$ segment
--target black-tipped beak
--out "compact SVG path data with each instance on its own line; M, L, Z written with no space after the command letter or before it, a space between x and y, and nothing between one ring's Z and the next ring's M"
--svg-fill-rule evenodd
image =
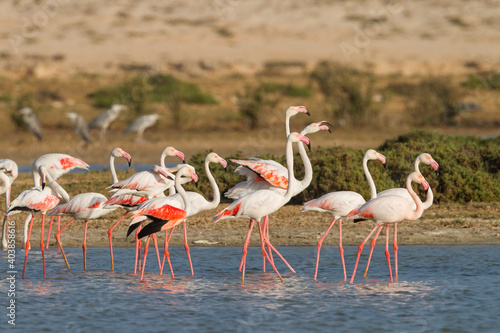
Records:
M435 171L436 177L440 177L438 176L440 175L439 170L437 170Z
M182 161L183 165L184 164L186 163L184 158Z
M44 181L42 184L42 190L44 190L46 185L46 184Z
M227 167L228 166L224 167L224 170L226 174L227 172Z
M198 181L194 182L197 189L198 187Z
M383 163L384 169L388 168L387 167L387 163Z
M132 159L131 158L128 162L128 167L131 167L132 163Z
M307 109L306 113L309 117L311 115L309 111Z
M311 144L309 143L308 142L307 146L309 150L310 152L311 150Z

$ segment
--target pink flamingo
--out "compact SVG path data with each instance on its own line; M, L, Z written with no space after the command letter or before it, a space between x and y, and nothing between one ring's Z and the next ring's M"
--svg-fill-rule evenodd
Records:
M317 252L316 265L314 279L317 280L317 276L321 247L326 236L337 220L339 221L339 249L341 256L344 278L344 282L347 279L344 258L344 251L342 245L342 217L346 216L352 210L363 205L366 201L359 193L351 191L336 191L324 195L316 199L311 200L305 203L301 209L301 212L310 211L324 212L332 215L333 219L326 231L317 244ZM386 166L386 157L372 149L370 149L365 152L362 163L365 176L369 185L372 199L377 197L375 184L368 168L367 162L370 160L379 160Z
M168 253L168 242L175 226L183 222L189 214L191 203L181 185L181 178L187 178L197 183L198 179L193 167L186 165L181 168L177 173L175 177L175 186L178 192L175 197L180 197L181 203L179 203L179 199L170 197L158 198L147 201L139 206L131 221L127 235L129 235L144 218L148 218L153 221L144 227L137 235L138 239L148 236L144 252L144 258L141 279L142 281L145 268L146 259L150 237L159 231L173 229L165 240L165 255L168 259L168 261L172 274L172 278L174 278L173 272ZM189 261L192 274L193 276L193 270L187 242L187 237L186 228L184 228L184 232L185 246Z
M240 166L236 170L239 174L247 176L247 181L241 182L225 193L227 197L235 199L252 192L263 189L271 189L279 192L284 195L288 186L287 168L272 160L252 159L250 161L232 160L237 162ZM304 165L305 174L303 180L299 181L295 190L293 196L297 195L310 185L313 175L313 170L305 148L302 142L297 143L298 150ZM318 131L325 130L331 133L329 126L331 126L327 121L320 121L307 126L301 131L300 135L306 135L318 132ZM269 238L269 231L268 216L263 219L264 236ZM263 257L263 269L265 272L265 257ZM271 249L269 249L269 256L273 261ZM292 272L296 272L290 267L285 260L285 264L289 267ZM243 262L239 265L241 270ZM276 253L281 257L280 253ZM280 184L282 186L275 186Z
M292 197L298 182L294 179L293 162L293 154L292 143L301 141L310 146L310 143L307 137L293 131L288 137L286 145L286 159L288 171L288 187L285 195L270 189L261 190L253 192L242 197L235 201L223 210L213 217L214 223L222 219L242 217L246 217L251 219L244 246L243 253L242 284L244 281L247 249L250 239L251 231L256 220L261 238L261 245L263 254L276 272L279 278L283 281L281 276L264 249L264 243L273 248L268 239L262 235L263 232L260 223L262 218L276 211L288 202Z
M392 272L390 262L390 254L388 249L389 227L389 223L396 223L405 220L416 220L421 217L424 210L423 203L412 188L411 183L414 182L422 184L423 188L427 191L429 184L419 172L412 172L407 178L406 183L406 187L416 205L416 210L411 209L411 206L405 198L395 195L389 195L375 198L370 200L360 207L350 212L347 216L347 219L359 217L367 219L372 219L377 223L373 229L358 247L358 253L353 273L350 282L353 282L359 260L363 247L366 242L377 229L386 226L386 245L385 254L388 262L390 279L391 283L393 282Z
M7 211L10 204L11 188L13 181L17 178L18 174L18 168L17 164L13 161L9 159L0 159L0 172L4 173L4 176L2 176L2 180L3 184L0 193L5 193L5 197L6 207L5 211ZM8 215L5 214L3 222L2 231L1 246L4 251L8 248L7 235ZM7 179L4 178L6 175Z
M204 166L205 172L208 178L213 191L213 198L210 202L199 193L190 191L186 192L182 189L180 176L176 175L176 188L178 193L167 197L158 198L150 200L140 205L135 213L133 222L139 221L138 217L143 216L152 216L158 218L162 217L155 214L160 213L157 208L165 205L169 205L187 211L187 217L193 216L203 211L217 208L220 201L220 193L216 182L210 170L209 163L219 163L225 169L227 166L227 161L222 158L215 152L211 152L206 156ZM169 236L165 230L165 243L162 267L160 273L161 275L166 258L168 261L173 279L175 279L170 261L168 250L168 243L175 227L176 226L172 226ZM188 258L192 276L194 275L187 238L187 233L186 220L183 221L184 241L184 245Z
M38 168L42 165L46 167L53 179L56 180L63 175L75 169L89 170L89 165L83 161L70 155L57 153L49 153L41 156L34 161L32 165L32 171L34 186L41 186L40 177L38 173ZM24 229L24 244L30 245L26 241L29 216L28 216L25 222ZM49 240L53 219L52 217L49 224L47 239ZM57 226L58 230L60 230L60 218L59 216ZM48 240L45 248L49 249L49 242Z
M70 199L67 203L56 206L49 215L54 216L72 216L73 218L61 229L55 234L55 238L58 244L65 261L68 270L70 267L61 243L61 233L71 224L76 220L84 220L85 224L83 242L82 246L83 250L84 270L86 270L86 253L87 249L86 242L87 229L88 225L88 220L96 219L101 217L116 209L117 208L107 208L103 207L107 199L105 196L99 193L85 193L79 194Z
M132 194L124 194L116 193L104 204L108 206L124 208L126 210L122 216L116 221L108 231L108 237L110 246L111 266L111 270L114 270L114 263L112 245L112 232L123 219L127 216L129 212L134 210L142 203L149 199L147 197L143 197ZM160 158L160 165L166 169L165 160L168 155L172 157L177 156L184 164L185 160L185 156L184 153L174 148L169 146L162 151ZM152 180L140 172L132 176L138 179L143 178L150 181ZM139 253L139 249L141 246L140 240L137 239L136 247L136 265ZM177 170L183 164L180 164L173 168L167 169L172 172ZM172 195L175 191L172 185L169 189ZM151 198L164 195L160 192L159 194L151 196ZM118 183L118 179L113 178L113 184ZM155 246L157 244L156 235L153 238L155 242ZM136 272L136 266L135 264L134 275Z
M31 221L29 224L29 229L25 243L25 258L22 278L24 278L29 249L29 243L34 217L37 211L42 213L41 239L40 242L41 246L43 265L43 269L44 279L46 276L45 268L44 245L44 227L45 215L47 211L52 209L63 199L68 202L69 196L65 190L56 182L48 171L46 167L42 165L38 170L42 184L41 186L37 186L24 191L15 199L11 203L7 212L8 216L24 211L30 212L31 217ZM49 180L49 186L45 187L46 180Z
M409 203L413 211L416 209L416 205L406 188L392 188L378 193L376 197L381 197L389 195L397 195L402 197L406 199ZM439 164L434 160L430 154L426 153L422 153L417 157L415 161L414 166L416 172L420 173L419 164L421 163L429 165L433 168L437 175L439 174L438 170ZM393 246L394 250L395 272L395 278L398 279L398 265L397 254L398 250L397 241L397 223L394 223L394 237ZM375 245L378 237L382 228L380 228L371 241L369 257L367 263L363 276L366 278ZM431 188L429 186L426 199L423 203L424 210L426 210L432 205L433 201L433 193Z

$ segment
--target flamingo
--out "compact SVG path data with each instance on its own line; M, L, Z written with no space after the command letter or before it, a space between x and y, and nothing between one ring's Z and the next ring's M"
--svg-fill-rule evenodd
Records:
M252 229L256 220L261 238L262 252L273 268L282 282L283 280L278 271L264 249L264 243L273 248L268 239L262 235L263 232L260 223L262 218L276 211L284 205L290 200L294 193L297 183L294 177L293 162L293 152L292 143L301 141L310 146L310 142L308 138L294 131L288 136L286 146L286 159L288 171L288 186L285 195L270 189L259 190L246 195L238 199L213 217L214 223L222 219L242 217L246 217L251 219L244 246L243 251L242 284L244 281L247 249L249 242Z
M416 205L406 188L392 188L378 193L376 197L381 197L389 195L397 195L402 197L406 199L414 211L416 209ZM433 168L437 175L439 174L438 170L439 164L434 160L430 154L426 153L421 153L416 159L414 164L414 168L416 172L420 173L419 164L422 163L429 165ZM398 279L398 265L397 254L398 250L397 241L397 223L394 223L394 238L393 245L394 251L395 273L395 278ZM377 239L381 229L375 235L371 241L369 257L367 263L363 277L364 276L366 278L368 270L372 256L373 250L376 244ZM426 210L432 205L433 201L433 193L431 188L429 186L426 199L423 203L424 210Z
M412 182L420 183L426 191L430 185L420 173L414 171L407 177L406 184L406 188L416 205L415 211L404 197L396 195L389 195L375 198L370 200L360 207L353 210L347 215L347 219L359 217L375 220L376 225L358 247L358 253L353 273L350 282L353 283L361 252L366 242L376 230L380 228L379 233L383 226L386 225L386 243L385 254L388 262L390 281L392 283L393 279L390 261L390 254L388 249L389 229L389 224L399 222L403 220L416 220L422 216L424 209L422 202L411 186Z
M0 193L5 193L5 199L6 205L5 211L7 211L10 204L11 186L13 182L18 176L18 168L17 164L13 161L9 159L0 159L0 170L4 175L2 178L2 189ZM6 250L8 246L7 237L7 233L8 217L5 213L2 229L2 233L1 246L3 250ZM2 190L6 185L5 191ZM6 175L7 179L4 178Z
M112 272L114 269L114 263L112 245L112 235L113 231L122 220L127 216L129 212L136 209L139 205L147 200L147 197L142 197L131 194L115 194L104 204L107 206L111 206L124 208L126 210L122 216L116 221L108 231L108 237L110 246L111 268ZM163 150L160 156L160 165L165 168L165 159L169 156L173 157L176 156L184 163L185 161L185 157L184 153L170 146ZM140 241L136 245L136 260L138 256L140 245ZM118 183L118 179L115 172L113 176L113 183ZM174 168L168 169L173 171L183 164L180 164ZM169 189L171 193L175 192L171 186ZM141 178L136 173L133 177ZM110 169L114 172L114 167ZM154 239L156 245L156 235Z
M240 166L235 170L239 173L247 176L247 181L241 182L225 193L226 196L231 198L236 199L244 195L260 189L272 189L284 194L288 185L287 170L283 165L271 160L253 159L249 161L244 161L238 160ZM310 185L313 175L313 170L305 148L302 142L298 142L297 145L299 153L304 164L305 172L303 180L298 181L298 185L295 190L293 196L297 195ZM323 130L331 132L329 123L325 121L320 121L307 126L301 131L300 135L308 135ZM269 238L269 230L268 217L266 216L263 221L264 233L265 237ZM275 185L273 185L273 179L280 179L281 186L274 181ZM263 256L263 269L265 272L265 259ZM269 248L270 257L272 260L272 254ZM243 261L239 267L242 267ZM290 267L286 261L284 262ZM291 272L295 272L292 268Z
M188 177L196 183L198 182L198 177L194 171L193 167L186 165L181 168L177 173L175 177L175 186L182 201L182 205L184 209L177 207L181 205L178 200L170 197L153 199L147 201L139 206L131 221L127 236L135 229L139 221L143 221L144 217L151 219L153 222L147 225L137 235L138 239L148 236L144 252L144 258L141 279L142 281L146 262L146 259L150 237L158 231L172 229L177 225L186 220L191 203L181 185L181 181L182 177ZM187 238L186 229L184 229L185 246L191 269L193 273L189 250L187 246ZM169 264L172 274L172 278L174 278L173 272L168 253L168 241L170 237L167 237L165 241L166 242L165 249Z
M70 267L61 243L61 233L71 224L76 220L84 220L85 224L83 242L82 246L83 250L84 266L84 270L86 270L86 252L87 248L86 243L86 239L88 223L88 220L100 218L101 217L116 209L112 207L103 207L107 199L103 194L90 192L91 193L82 193L77 195L70 199L67 203L57 206L51 211L49 215L54 216L72 216L73 218L61 229L55 234L55 238L63 255L68 270Z
M133 120L133 121L124 131L123 129L123 133L136 132L137 132L136 142L141 142L143 139L143 132L148 128L154 125L159 117L159 115L157 114L150 114L148 115L144 115L137 118Z
M174 195L150 200L140 205L137 211L134 215L135 219L134 222L138 221L137 217L142 216L149 216L160 217L155 215L159 207L163 205L169 205L187 211L187 217L193 216L202 211L215 209L220 202L220 193L216 182L210 170L209 163L220 163L224 169L227 167L227 161L220 157L217 153L212 152L206 155L204 166L206 173L213 191L213 197L211 201L206 200L200 193L190 191L186 192L179 186L175 186L178 192ZM170 262L168 251L168 242L174 230L175 225L170 232L170 235L165 234L165 245L161 274L166 257L169 263L172 277L174 279L173 271ZM189 261L192 277L194 274L187 239L187 235L186 220L183 221L184 239L184 245ZM183 194L179 193L181 190L186 193ZM185 204L187 201L188 205Z
M89 170L89 165L80 159L74 157L66 154L52 153L39 156L32 164L32 171L34 186L41 186L41 180L38 171L39 167L44 165L54 180L56 180L63 175L75 169ZM29 244L26 240L28 231L29 217L28 215L24 225L24 240L23 244ZM49 224L47 239L50 240L50 235L53 219L52 217ZM58 230L60 230L60 216L58 219ZM47 243L47 250L49 246L49 241Z
M321 247L326 236L337 220L339 221L339 249L341 256L344 278L345 282L347 278L344 257L344 251L342 245L342 217L346 216L352 210L362 205L367 201L358 193L351 191L336 191L324 195L316 199L311 200L305 203L301 209L301 212L310 211L324 212L332 215L333 219L326 231L317 244L317 254L314 280L317 280L317 276ZM372 199L377 197L375 184L368 168L367 162L370 160L380 160L385 167L386 161L385 156L372 149L370 149L365 152L362 163L365 176L368 182Z
M48 171L46 167L42 165L38 170L42 184L41 186L37 186L24 191L15 199L11 203L7 212L8 216L24 211L30 212L31 217L31 221L29 225L29 231L26 238L25 247L26 250L22 278L24 278L29 249L29 243L33 222L36 212L41 212L42 216L41 237L40 241L43 264L43 269L44 279L46 276L45 268L44 245L44 227L45 215L47 211L53 209L60 201L62 199L69 202L69 196L65 190L58 184ZM47 179L49 182L49 187L45 186Z

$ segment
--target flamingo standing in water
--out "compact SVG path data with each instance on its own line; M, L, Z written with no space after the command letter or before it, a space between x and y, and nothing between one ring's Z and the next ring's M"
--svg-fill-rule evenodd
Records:
M10 204L11 186L13 182L18 176L18 168L17 164L13 161L9 159L0 159L0 172L4 173L7 178L6 180L2 175L2 188L1 194L5 193L5 199L6 205L5 211L7 211ZM5 214L2 229L2 233L1 246L3 250L6 250L8 246L7 239L7 235L8 215ZM7 186L4 191L2 189Z
M43 165L54 180L56 180L63 175L75 169L89 170L89 165L80 159L74 157L66 154L54 153L50 153L41 156L34 161L32 165L32 171L34 186L41 186L41 180L38 171L39 167ZM26 241L28 231L29 217L28 215L24 225L24 240L23 244L29 244ZM50 235L53 219L52 217L49 224L47 239L50 240ZM60 216L58 219L58 230L60 230ZM49 241L47 242L46 248L49 249Z
M363 205L366 201L359 193L351 191L336 191L324 195L316 199L311 200L305 203L301 209L301 212L309 211L313 211L329 213L333 216L333 220L317 244L317 254L314 278L316 281L318 269L321 247L326 236L337 220L339 221L339 249L341 256L344 277L344 281L347 279L344 258L344 251L342 245L342 217L346 216L352 210ZM368 168L367 162L370 160L379 160L386 166L386 160L385 156L372 149L370 149L365 152L362 163L365 176L370 187L371 199L376 198L377 196L375 184Z
M183 209L175 206L180 206L178 200L168 197L149 200L139 206L131 221L127 236L136 229L137 223L141 221L146 217L153 221L137 234L138 239L148 236L148 238L145 246L143 266L141 274L141 281L143 278L150 237L158 231L172 229L177 225L186 220L191 203L181 185L186 180L180 181L183 177L198 183L198 177L195 172L193 167L186 165L181 168L177 173L175 177L175 186L182 201ZM174 279L173 272L168 253L168 243L169 237L164 241L166 242L165 249L172 275ZM190 263L191 271L192 267L188 246L186 249ZM187 240L186 229L184 229L185 245L187 245Z
M310 146L310 142L307 137L293 131L288 137L286 145L286 159L288 171L288 186L285 195L270 189L259 190L246 195L235 201L223 210L213 217L214 223L222 219L240 217L246 217L251 219L244 246L243 253L242 284L244 281L247 249L250 239L251 231L256 220L261 238L261 245L263 254L267 259L281 280L284 281L278 271L264 249L264 243L273 248L268 239L262 235L263 231L260 224L262 218L276 211L288 202L293 195L298 182L294 179L293 160L293 152L292 143L301 141Z
M209 163L219 163L225 169L227 166L227 161L220 157L217 153L211 152L206 156L204 165L205 171L213 191L213 198L210 202L200 194L192 191L185 192L182 188L179 180L179 185L176 186L178 193L167 197L158 198L150 200L140 205L134 216L133 222L139 221L138 216L145 216L161 217L157 215L158 207L165 205L169 205L187 211L187 217L193 216L202 211L215 209L220 202L220 193L216 182L210 170ZM163 270L165 259L169 260L168 261L172 277L174 279L174 275L169 256L168 247L168 243L175 227L173 225L168 236L165 230L165 243L162 267L159 274L161 274ZM192 277L194 274L187 238L187 233L186 220L183 221L184 241L184 245L188 258ZM181 189L185 194L180 193ZM189 205L186 205L186 200Z
M43 264L43 269L44 279L46 276L45 268L44 245L44 224L46 212L52 209L63 199L68 202L69 196L65 190L56 182L48 171L46 167L42 165L38 170L42 184L41 186L37 186L24 191L15 199L11 203L7 212L8 216L18 213L22 211L26 211L30 212L31 220L25 244L25 258L22 278L24 278L29 249L29 243L33 222L36 212L41 212L42 214L41 236L40 241ZM47 179L49 182L49 186L45 187Z
M386 226L386 244L385 253L387 260L389 269L390 281L392 283L393 279L390 261L390 254L388 249L389 229L389 224L399 222L403 220L416 220L421 217L424 210L423 203L412 188L411 183L414 182L422 184L423 188L427 191L429 184L419 172L413 172L407 177L406 184L406 188L416 205L415 211L406 199L397 195L389 195L375 198L370 200L360 207L350 212L347 216L348 219L354 219L357 217L372 219L377 223L368 235L358 247L358 253L353 273L350 282L353 282L361 253L365 243L378 228L384 225Z
M106 206L123 208L126 210L122 216L118 219L108 231L108 237L110 246L111 266L111 270L114 270L114 263L112 245L112 232L123 219L127 216L130 211L136 210L137 206L149 199L148 198L134 195L132 194L115 194L105 203ZM162 151L160 158L160 165L165 168L165 159L169 156L173 157L176 156L181 159L182 162L185 163L185 157L184 153L178 150L173 147L169 146ZM136 263L139 255L139 248L141 247L140 240L138 240L136 246ZM172 168L167 169L173 172L183 165L180 164ZM148 178L146 177L141 177L142 173L138 173L134 175L137 179L142 178ZM113 183L119 183L115 173L113 177ZM169 189L171 194L175 193L174 187L172 185ZM155 246L156 244L156 236L154 236ZM136 271L134 267L134 275ZM157 195L162 195L162 193Z
M85 224L83 242L82 246L83 250L84 266L84 270L86 270L86 252L87 248L86 243L86 239L88 223L88 220L99 218L107 214L116 209L117 208L107 208L103 207L107 199L105 196L99 193L85 193L79 194L70 199L67 203L57 206L51 211L49 215L54 216L72 216L73 218L60 230L55 234L55 238L63 255L68 270L70 267L61 243L61 233L72 223L76 220L84 220Z
M413 211L416 209L416 204L406 188L392 188L378 193L376 197L381 197L389 195L397 195L406 199L409 203ZM439 174L438 170L439 164L434 160L430 154L426 153L422 153L415 159L414 168L416 172L420 173L419 164L421 163L429 165L433 168L437 175ZM398 250L397 241L397 223L394 223L394 239L393 243L395 268L395 278L398 279L398 265L397 254ZM369 257L367 263L363 276L366 278L376 241L383 227L381 226L371 241ZM423 203L424 210L426 210L433 204L433 192L429 185L426 199Z
M253 159L248 161L234 160L240 165L236 170L241 174L247 176L247 181L241 182L225 193L226 196L231 198L236 199L244 195L260 189L271 189L279 192L284 195L288 186L287 168L272 160ZM305 171L303 180L299 181L295 190L293 196L297 195L310 185L313 175L313 169L303 143L300 140L297 144L299 154L303 162ZM329 123L325 121L320 121L307 126L301 131L300 135L308 135L323 130L331 132ZM269 230L268 217L266 216L263 221L264 234L269 240ZM288 263L284 260L285 264L289 267L292 272L295 272ZM265 272L265 257L263 257L263 269ZM269 256L273 261L271 250L269 248ZM240 271L243 265L243 260L240 265ZM281 257L280 253L276 253Z

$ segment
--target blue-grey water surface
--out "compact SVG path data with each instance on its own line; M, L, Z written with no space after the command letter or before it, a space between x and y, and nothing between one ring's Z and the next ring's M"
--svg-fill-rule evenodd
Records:
M315 331L346 332L497 332L499 327L500 301L500 246L399 246L399 281L389 285L387 265L382 246L376 247L367 280L362 277L368 246L362 256L354 284L340 282L342 274L337 246L323 246L317 283L313 278L316 247L279 247L280 251L298 272L291 274L281 262L278 267L286 282L280 282L273 271L262 273L262 258L260 248L249 248L245 284L241 285L241 274L238 270L242 248L232 247L192 247L191 252L196 275L191 279L184 248L172 248L170 252L177 279L173 283L167 270L162 277L158 275L158 266L154 251L150 251L144 282L132 274L134 249L130 248L115 248L115 272L109 271L109 248L88 248L86 272L82 270L82 250L78 248L65 249L72 269L67 270L58 249L50 249L47 253L47 279L42 278L41 252L37 249L31 250L25 280L20 280L24 255L22 250L17 252L16 311L16 331L29 332L170 332L180 331L223 332ZM7 280L1 279L2 313L1 331L12 328L7 322ZM348 280L356 257L357 247L345 247ZM4 250L0 255L2 272L7 272L7 254Z

